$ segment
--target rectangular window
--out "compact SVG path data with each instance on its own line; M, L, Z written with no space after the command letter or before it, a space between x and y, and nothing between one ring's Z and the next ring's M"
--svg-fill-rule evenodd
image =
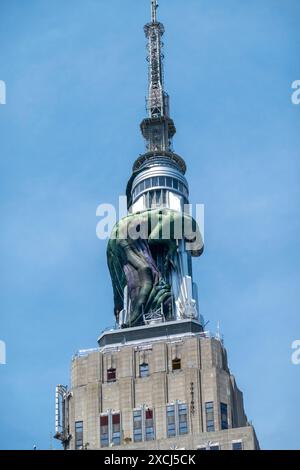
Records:
M170 188L172 188L172 178L170 177L166 177L166 186Z
M100 439L101 447L107 447L109 444L109 419L108 415L105 415L100 417Z
M151 179L146 179L144 183L145 183L145 189L151 188L150 187L150 185Z
M174 189L178 190L178 180L174 179L173 180L173 185Z
M220 403L221 421L221 430L228 429L228 409L227 404L223 403Z
M161 206L162 202L161 195L161 190L157 190L155 191L156 197L156 203L155 201L156 207L157 207Z
M205 404L206 422L206 431L209 432L213 432L215 431L214 418L214 407L213 402L206 402Z
M175 406L173 405L169 405L171 406L167 406L167 437L172 437L176 436L176 425L175 410Z
M179 404L178 407L179 428L179 433L180 435L189 433L188 432L188 421L187 412L188 408L186 404Z
M220 448L218 444L213 444L209 446L209 449L212 450L220 450Z
M240 442L232 442L232 450L243 450L243 448L242 441L238 441Z
M172 371L176 370L180 370L181 368L181 360L180 358L176 358L172 360Z
M120 419L120 415L119 413L117 414L113 414L112 417L112 441L114 445L120 445L121 441L121 436Z
M165 178L164 176L160 176L159 179L159 186L165 186L166 184Z
M107 382L115 382L116 380L116 370L115 368L111 368L107 370Z
M75 423L75 449L77 450L81 450L83 447L83 421L78 421L76 422Z
M152 191L148 193L149 200L148 207L148 208L152 208L155 207L155 202L156 204L155 197L155 191Z
M133 413L133 434L134 442L141 442L143 438L142 433L142 410L135 410Z
M141 363L143 364L140 364L139 369L139 375L141 378L146 377L149 375L149 364L145 363Z
M153 187L158 186L159 186L159 182L158 177L153 177L152 180L152 185Z
M153 414L153 410L151 409L147 409L145 412L145 437L146 441L154 440L154 427Z

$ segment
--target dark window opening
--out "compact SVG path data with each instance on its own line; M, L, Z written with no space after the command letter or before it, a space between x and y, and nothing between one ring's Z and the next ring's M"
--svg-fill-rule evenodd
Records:
M242 442L233 442L232 445L232 450L243 450Z
M116 380L116 370L115 368L111 368L107 370L107 382L115 382Z
M172 368L173 372L175 370L180 370L181 368L181 360L180 358L176 358L172 360Z
M228 409L227 404L223 403L220 403L221 421L221 430L228 429Z

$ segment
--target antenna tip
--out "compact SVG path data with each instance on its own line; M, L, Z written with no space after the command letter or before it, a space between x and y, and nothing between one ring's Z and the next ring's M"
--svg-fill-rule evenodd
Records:
M158 4L157 0L151 0L151 10L152 18L152 22L156 22L157 20L157 9L159 5Z

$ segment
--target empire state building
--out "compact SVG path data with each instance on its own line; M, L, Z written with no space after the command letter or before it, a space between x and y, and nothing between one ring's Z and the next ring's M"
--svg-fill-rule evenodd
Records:
M70 387L58 385L56 389L56 438L61 440L65 449L106 449L112 447L119 449L253 450L260 449L254 428L249 422L244 410L243 397L228 366L226 350L219 334L214 335L205 330L203 318L200 313L196 280L193 275L193 261L202 255L204 248L200 227L191 214L189 203L189 189L184 159L174 152L172 141L176 128L170 114L169 97L165 90L163 59L163 42L164 26L157 19L157 0L151 0L151 18L144 28L148 46L148 81L147 116L140 125L145 142L145 152L135 160L126 190L129 213L114 226L107 248L108 269L112 280L115 327L100 334L97 349L78 351L72 360L71 382Z

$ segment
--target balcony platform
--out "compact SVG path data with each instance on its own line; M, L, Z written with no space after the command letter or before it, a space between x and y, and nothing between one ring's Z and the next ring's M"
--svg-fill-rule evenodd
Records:
M98 339L98 343L100 347L111 345L123 344L134 341L155 339L161 337L178 336L190 333L199 333L203 332L203 328L200 322L194 319L184 319L182 320L178 320L158 323L129 328L108 330L102 332Z

